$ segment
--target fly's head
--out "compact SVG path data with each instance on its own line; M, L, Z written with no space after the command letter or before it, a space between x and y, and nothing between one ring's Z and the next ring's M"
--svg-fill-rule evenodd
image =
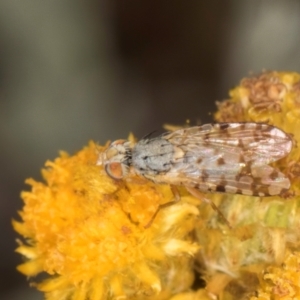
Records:
M132 159L132 149L131 142L124 140L117 140L110 144L110 145L100 156L98 160L97 165L103 165L106 172L110 177L114 179L119 180L123 178L128 174Z

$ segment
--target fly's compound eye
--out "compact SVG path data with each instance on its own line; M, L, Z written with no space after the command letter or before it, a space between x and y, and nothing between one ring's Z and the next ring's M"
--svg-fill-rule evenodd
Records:
M118 180L122 179L123 177L127 175L128 171L128 167L121 163L116 162L112 162L105 165L105 170L108 175L112 178Z

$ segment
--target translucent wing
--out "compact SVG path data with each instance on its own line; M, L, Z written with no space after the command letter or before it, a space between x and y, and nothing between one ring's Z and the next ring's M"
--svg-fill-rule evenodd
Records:
M266 124L252 123L220 123L218 124L210 124L178 130L174 132L165 134L163 138L170 142L174 147L174 155L170 162L171 168L167 173L158 175L154 180L162 181L177 185L184 185L197 188L203 191L215 191L253 195L266 196L279 194L288 189L290 185L289 179L277 170L267 164L273 162L287 155L290 151L292 146L292 142L289 136L278 128Z
M186 156L199 156L199 153L210 165L210 162L224 156L230 160L231 158L234 163L238 157L240 163L251 161L256 165L263 165L277 160L287 155L290 151L292 146L292 142L289 136L281 130L271 125L256 123L220 123L216 124L207 124L202 126L192 127L175 131L164 136L172 145L178 146L186 152Z

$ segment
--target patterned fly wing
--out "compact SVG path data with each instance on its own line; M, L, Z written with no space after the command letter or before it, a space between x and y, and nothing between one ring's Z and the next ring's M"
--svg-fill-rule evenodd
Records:
M218 124L208 124L198 127L193 127L176 131L165 135L164 138L173 145L175 152L171 161L172 168L164 175L172 179L174 185L178 184L196 188L204 192L225 192L229 193L262 196L267 196L278 195L287 191L290 186L290 181L285 175L269 165L268 164L284 157L291 151L292 145L291 139L286 133L275 127L266 124L252 123L222 123ZM176 178L181 180L176 184Z
M115 179L120 179L127 175L129 170L158 183L166 183L174 185L181 185L205 192L222 192L261 196L270 196L285 193L290 187L290 180L282 173L267 164L286 156L292 148L292 142L289 136L281 130L271 125L255 123L220 123L218 124L210 124L182 129L167 133L159 137L150 139L143 139L134 145L127 141L119 140L112 143L99 159L99 164L103 164L108 174Z

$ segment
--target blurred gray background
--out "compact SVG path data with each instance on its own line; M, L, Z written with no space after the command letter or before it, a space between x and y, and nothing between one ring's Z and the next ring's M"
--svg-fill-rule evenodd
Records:
M14 253L17 234L11 230L11 218L17 218L17 210L22 208L19 192L26 187L23 180L28 177L40 178L40 170L46 160L55 158L61 149L73 153L82 148L91 139L104 144L108 139L126 138L130 130L140 137L161 127L163 123L183 124L189 118L192 123L212 121L210 113L215 111L215 101L226 98L229 90L252 71L257 73L263 69L300 71L300 4L299 0L205 1L194 0L186 1L157 1L123 0L105 1L53 0L49 1L27 0L0 0L0 195L0 225L1 261L0 299L42 299L42 295L29 287L25 277L14 269L22 261L21 256Z

